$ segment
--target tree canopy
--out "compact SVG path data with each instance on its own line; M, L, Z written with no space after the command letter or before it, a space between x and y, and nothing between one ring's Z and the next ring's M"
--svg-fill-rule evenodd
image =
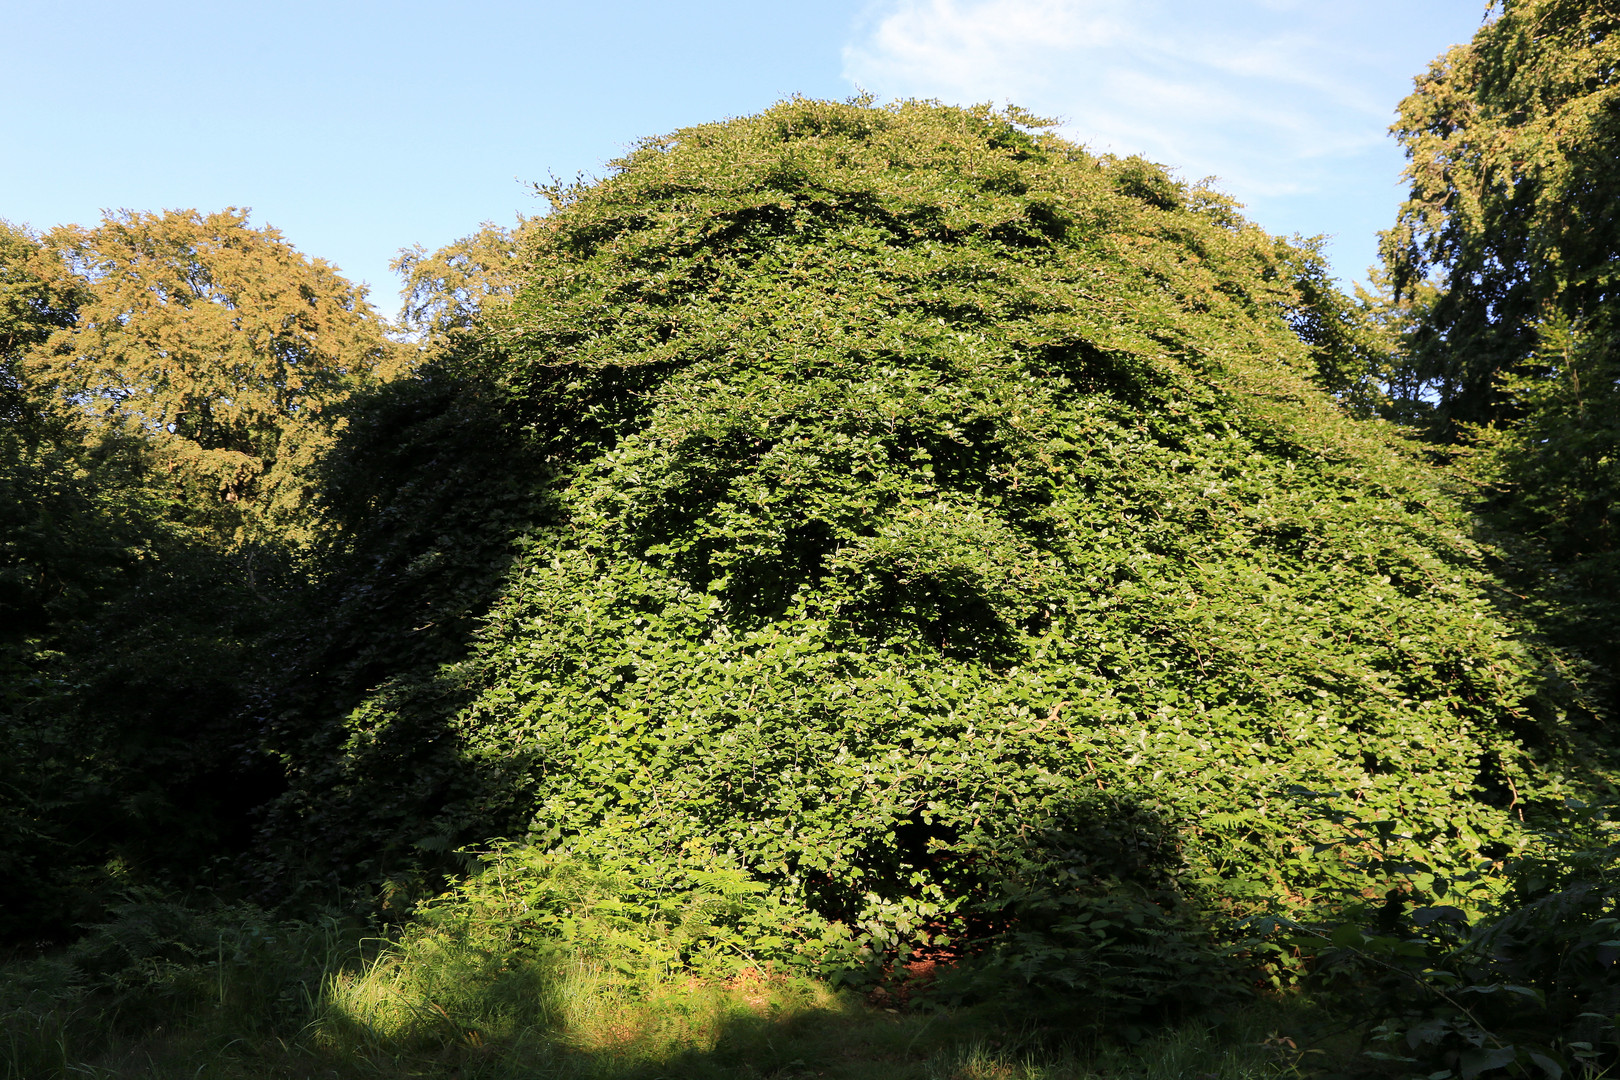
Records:
M1010 912L1046 943L1023 959L1053 977L1146 947L1137 931L1087 931L1107 904L1260 903L1342 888L1344 862L1298 855L1332 831L1322 801L1398 823L1416 852L1459 867L1511 840L1521 812L1585 781L1565 749L1586 739L1490 598L1481 554L1434 475L1378 427L1356 422L1312 384L1320 364L1295 331L1305 255L1252 226L1219 193L1178 183L1149 162L1094 157L1020 112L793 101L760 114L644 142L599 184L552 192L558 209L525 231L523 290L485 329L487 355L555 495L527 531L469 656L424 678L385 681L346 715L283 714L277 732L293 781L269 822L284 848L381 875L462 843L523 834L539 849L693 874L743 873L801 920L833 920L876 949L979 931ZM793 956L808 940L777 935L760 955Z
M1538 354L1538 326L1563 322L1589 324L1595 333L1613 333L1620 272L1620 180L1613 166L1620 138L1620 8L1608 0L1501 0L1495 16L1467 43L1452 47L1416 80L1415 92L1401 103L1394 131L1407 153L1410 193L1383 245L1396 293L1411 292L1431 277L1439 290L1422 314L1412 344L1417 394L1433 396L1444 419L1479 423L1516 415L1526 407L1502 380L1527 367L1543 374L1561 368L1549 353Z
M112 214L94 228L63 226L45 235L38 272L51 286L73 296L73 319L20 355L29 377L103 429L125 426L147 440L175 477L180 502L227 537L240 537L268 512L283 476L274 465L301 436L318 439L318 415L368 378L395 373L394 351L362 290L344 281L325 260L305 258L273 228L249 228L245 211L233 209L204 215L191 211Z
M1620 189L1620 6L1589 0L1505 0L1472 40L1439 57L1401 105L1396 131L1409 157L1410 196L1383 242L1405 344L1391 384L1406 414L1442 438L1471 445L1463 471L1482 484L1484 520L1522 566L1522 589L1542 598L1558 636L1612 671L1620 612L1620 520L1614 515L1620 484Z
M441 338L472 327L490 304L510 299L519 286L519 237L528 219L520 217L517 226L511 230L486 222L478 231L430 254L420 245L401 250L389 266L404 279L401 319L406 329L428 339Z

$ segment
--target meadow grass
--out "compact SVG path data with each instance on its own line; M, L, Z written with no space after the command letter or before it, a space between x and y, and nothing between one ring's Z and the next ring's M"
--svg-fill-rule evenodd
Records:
M1061 1007L1036 1015L1026 1006L882 1007L864 996L806 977L748 969L728 979L631 972L576 950L520 958L492 955L429 937L399 942L368 941L327 928L269 936L270 945L233 963L223 937L214 959L148 964L138 975L97 981L63 957L11 962L0 985L0 1078L7 1080L133 1080L423 1077L438 1080L742 1080L746 1078L857 1080L1074 1080L1102 1076L1148 1080L1257 1080L1308 1075L1318 1059L1275 1032L1308 1024L1308 1007L1294 998L1262 999L1217 1023L1204 1020L1167 1025L1127 1044L1064 1022Z

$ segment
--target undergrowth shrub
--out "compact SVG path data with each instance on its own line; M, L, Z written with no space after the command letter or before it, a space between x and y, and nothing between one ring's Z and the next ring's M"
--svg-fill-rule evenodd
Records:
M322 1044L386 1057L433 1052L473 1053L492 1043L517 1056L613 1047L616 1054L654 1056L708 1047L739 1009L747 985L760 982L778 1008L827 1008L833 1001L828 985L805 981L808 975L845 968L854 950L848 935L827 921L768 894L767 887L734 865L697 856L654 863L617 857L569 856L521 845L499 844L478 854L474 872L441 896L419 906L398 940L359 969L333 973L323 989L318 1024Z
M208 1005L260 1020L272 1027L302 1014L329 973L359 961L364 952L362 929L331 914L312 921L282 919L250 903L181 899L150 892L136 892L111 908L105 921L87 926L59 960L44 962L46 971L63 964L69 975L58 988L95 995L112 1002L134 1024L143 1010L159 1015Z
M1620 1060L1620 846L1607 807L1573 806L1564 826L1539 832L1519 856L1505 863L1484 863L1468 877L1496 880L1495 896L1482 905L1467 904L1468 884L1437 878L1425 865L1406 862L1372 862L1369 878L1380 883L1375 902L1346 908L1340 923L1295 940L1318 956L1315 977L1343 1015L1368 1026L1371 1035L1358 1072L1468 1079L1497 1076L1546 1078L1607 1075Z
M851 1007L823 983L797 976L750 971L726 980L663 975L645 970L622 970L590 955L591 950L524 950L497 960L453 938L415 934L358 971L340 973L327 983L311 1028L315 1045L331 1055L379 1060L498 1060L525 1075L524 1069L564 1075L591 1074L589 1055L603 1055L621 1067L716 1050L723 1039L737 1037L738 1029L760 1029L768 1046L770 1024L788 1025L796 1014L836 1014Z
M635 977L662 978L683 974L723 979L751 970L772 968L812 973L840 971L855 958L855 946L841 927L772 893L769 886L730 861L691 853L649 862L610 851L601 856L561 854L529 846L500 845L482 854L479 872L416 911L414 931L432 940L452 941L502 964L515 957L564 953Z

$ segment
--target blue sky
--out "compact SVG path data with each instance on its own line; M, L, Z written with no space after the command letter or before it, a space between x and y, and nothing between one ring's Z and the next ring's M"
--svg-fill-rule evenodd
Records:
M330 259L392 313L397 285L385 266L397 249L415 242L434 248L491 221L542 211L529 182L592 173L641 137L760 109L789 94L843 98L863 88L885 98L916 96L958 103L1011 101L1064 120L1066 134L1101 151L1145 153L1191 180L1214 174L1259 223L1277 232L1328 233L1334 269L1347 280L1360 278L1398 204L1401 154L1386 132L1395 104L1433 57L1480 26L1483 0L858 0L820 2L655 4L602 0L593 4L478 0L457 4L282 1L275 4L0 0L8 103L0 115L0 217L39 228L98 219L101 209L252 207L254 223L277 225L300 250Z

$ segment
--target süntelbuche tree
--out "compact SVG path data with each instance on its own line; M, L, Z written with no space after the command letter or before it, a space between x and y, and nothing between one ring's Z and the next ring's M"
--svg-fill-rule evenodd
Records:
M596 860L694 887L739 873L807 930L761 936L755 958L803 956L843 933L875 949L974 937L1017 943L1030 972L1076 978L1112 948L1114 972L1149 968L1166 944L1143 911L1247 911L1334 895L1353 875L1336 815L1383 824L1391 848L1452 872L1509 849L1523 815L1592 777L1566 773L1560 750L1578 739L1492 598L1465 520L1425 466L1382 426L1356 420L1311 381L1319 366L1292 328L1300 253L1246 221L1230 200L1139 159L1096 157L1018 111L790 100L760 114L645 141L598 184L552 192L554 212L526 227L522 292L484 332L556 492L555 506L529 533L467 661L442 668L431 691L388 684L311 745L347 747L342 769L289 749L294 787L271 819L304 849L375 860L507 836L545 854ZM422 799L378 825L403 760Z

